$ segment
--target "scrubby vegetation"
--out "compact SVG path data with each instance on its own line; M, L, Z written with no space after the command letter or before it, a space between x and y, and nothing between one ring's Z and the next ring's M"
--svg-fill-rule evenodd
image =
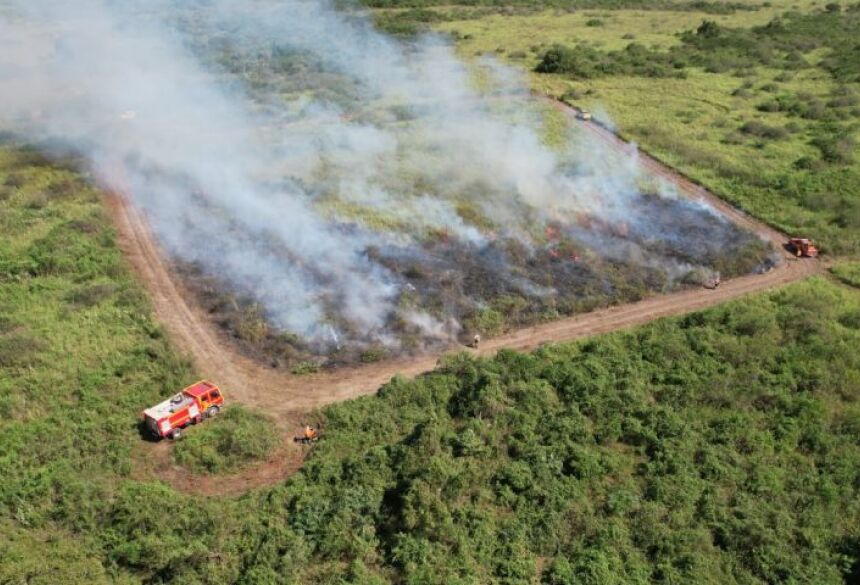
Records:
M684 67L683 62L673 62L671 55L651 51L641 44L633 42L622 50L605 53L586 45L581 45L575 48L556 45L545 52L536 68L536 72L564 74L576 79L586 79L610 75L635 75L649 77L672 77L685 78L684 73L680 69Z
M751 28L727 28L712 20L704 20L695 31L686 31L680 35L681 43L665 51L652 50L632 41L624 50L603 53L587 45L572 48L557 46L545 52L537 68L538 73L562 73L578 78L590 78L608 75L638 75L656 77L684 74L675 72L689 66L700 67L711 73L749 69L761 66L777 68L789 71L812 67L806 56L816 50L827 49L828 55L817 64L829 72L838 82L847 83L860 81L860 68L857 64L854 36L860 17L860 4L845 12L822 11L809 14L787 13L763 26Z
M173 453L176 462L193 471L214 473L233 471L269 455L282 439L273 423L264 416L249 411L240 405L233 405L221 415L203 426L189 428L181 440L177 443Z
M102 207L99 194L70 171L49 162L35 151L1 148L0 157L0 401L0 583L105 583L122 581L104 555L103 542L111 536L97 527L107 519L104 506L115 484L132 474L132 453L140 443L137 422L139 412L193 379L190 368L168 345L159 327L151 320L148 300L127 270Z
M860 295L819 279L713 310L575 344L547 347L531 355L504 352L489 362L454 356L436 373L411 381L395 379L376 396L330 407L325 412L327 433L302 471L284 485L236 499L185 497L162 485L129 479L130 447L137 440L134 421L143 385L111 383L87 394L86 403L66 405L62 419L51 413L56 393L28 394L26 418L2 419L3 491L3 578L10 581L81 583L136 582L230 583L383 582L582 583L847 583L857 578L860 561L860 354ZM62 435L51 436L52 450L22 440L58 424L71 438L88 429L77 450L56 450ZM162 356L144 354L124 371L125 380L148 380L164 367ZM87 412L111 407L119 424L108 434L86 424ZM45 358L54 350L52 338L39 353L44 378L56 376L62 364ZM85 343L77 348L77 358L87 364L94 347ZM117 314L99 314L92 324L104 328ZM128 357L111 344L106 362ZM20 381L20 369L6 368L4 373ZM219 432L217 422L193 431ZM41 556L64 562L35 563ZM3 283L4 293L22 284Z
M735 14L739 12L756 12L769 6L767 2L759 3L746 1L702 0L462 0L361 0L364 6L375 9L376 25L382 30L395 36L412 37L428 31L432 25L444 22L475 20L495 15L506 17L538 14L550 8L555 13L575 14L581 11L615 11L630 10L655 12L696 13L710 16ZM584 25L592 27L602 27L606 21L601 17L589 16Z
M454 358L439 373L417 381L394 380L376 398L332 407L327 410L329 434L299 477L273 498L294 512L287 522L311 547L309 558L321 564L305 575L311 581L346 574L369 583L372 576L405 582L604 583L686 582L707 583L843 583L857 577L859 432L855 420L860 396L857 317L860 298L817 280L768 296L574 345L547 348L529 356L506 352L488 363ZM352 539L337 538L346 530Z
M731 14L737 11L753 11L759 9L759 5L742 2L703 0L455 0L361 0L363 5L370 8L381 9L378 22L383 30L397 34L413 34L423 31L422 24L450 20L462 20L470 17L475 18L492 13L513 14L525 14L550 8L570 12L581 10L618 10L627 9L661 11L680 11L701 12L707 14ZM600 26L598 18L592 18L593 26ZM395 28L388 28L396 22Z

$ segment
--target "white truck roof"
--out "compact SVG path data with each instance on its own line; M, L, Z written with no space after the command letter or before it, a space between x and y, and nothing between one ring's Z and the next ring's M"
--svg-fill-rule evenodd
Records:
M164 401L144 411L145 416L158 420L168 416L177 411L181 410L194 402L192 398L182 393L179 393Z

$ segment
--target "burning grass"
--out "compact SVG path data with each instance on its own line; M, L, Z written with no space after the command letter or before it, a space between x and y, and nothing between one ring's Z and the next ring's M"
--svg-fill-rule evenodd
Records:
M591 217L580 217L576 223L551 222L530 243L510 236L496 237L481 245L441 232L430 233L417 245L370 247L364 251L370 260L382 266L402 284L395 308L386 321L382 342L338 319L336 309L329 315L332 325L332 342L317 345L274 326L254 298L223 279L206 273L198 264L180 263L179 270L191 291L216 322L247 355L301 375L325 367L368 362L404 354L441 349L452 342L467 343L476 332L488 337L521 327L702 284L716 274L728 278L769 269L776 262L772 247L706 208L686 200L641 195L631 211L649 222L611 224Z
M300 375L339 365L371 362L400 355L431 351L470 340L475 333L490 337L520 327L708 282L718 273L723 279L767 269L773 264L773 249L704 206L676 197L671 187L642 171L635 162L635 151L615 152L572 128L563 114L525 98L522 84L506 81L493 64L476 65L471 73L480 92L441 102L435 94L407 97L385 95L385 89L372 96L348 73L332 71L310 51L280 49L269 56L239 46L216 49L217 58L231 73L247 81L250 99L266 105L274 93L291 107L273 127L296 143L335 140L336 146L312 147L302 166L285 166L285 178L305 186L314 209L339 236L364 243L359 253L367 265L379 270L395 290L381 326L372 331L356 325L337 286L313 270L301 277L311 281L316 303L324 307L322 335L312 339L284 325L282 304L259 284L214 271L202 261L177 253L178 272L215 321L249 356ZM475 126L488 140L476 153L452 119L470 128L473 120L507 129L496 136ZM311 264L306 259L264 241L273 266ZM516 140L514 159L503 142L511 129L530 128L540 144ZM339 105L341 115L332 117L331 112L301 113L308 96ZM204 193L198 199L199 215L227 215ZM378 153L357 155L343 144L354 141ZM242 226L228 220L226 229L240 234ZM397 144L396 148L381 147L381 135ZM550 152L558 163L542 166ZM504 165L523 167L511 173Z

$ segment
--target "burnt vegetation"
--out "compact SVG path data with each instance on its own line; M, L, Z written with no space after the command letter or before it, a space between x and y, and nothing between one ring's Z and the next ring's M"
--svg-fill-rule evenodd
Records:
M194 263L177 264L185 283L223 331L248 355L276 367L306 374L323 367L372 362L399 354L408 354L443 348L451 342L446 336L434 337L402 316L411 310L427 312L444 324L452 319L458 324L445 332L466 344L476 332L489 336L501 334L513 328L548 321L689 286L701 286L708 275L716 273L725 279L773 267L774 252L769 245L705 208L685 200L641 194L629 210L639 220L635 225L622 221L614 224L585 216L575 225L549 224L540 241L531 247L514 238L498 238L483 246L464 242L446 233L433 233L418 246L367 249L367 257L385 267L401 284L397 308L386 324L386 332L398 341L393 347L383 348L364 332L352 329L344 322L337 343L312 344L271 324L262 307L223 278L206 274Z
M381 331L360 331L341 315L338 295L325 281L313 282L326 308L325 321L332 333L313 343L277 325L248 284L231 282L228 275L211 274L192 262L177 265L187 286L222 330L248 355L272 366L305 375L332 366L372 362L394 356L437 350L456 340L466 342L477 332L487 336L498 335L516 327L543 322L688 286L699 286L715 272L726 278L769 268L772 261L769 247L711 212L688 202L644 194L630 196L629 220L605 220L587 215L560 218L556 223L539 217L525 219L526 241L504 232L481 208L481 193L446 194L459 219L487 239L481 244L470 243L441 227L415 234L411 245L380 245L363 250L369 260L384 267L398 288L395 306ZM360 84L346 72L334 70L314 54L286 47L236 46L215 35L204 38L192 35L199 55L243 80L250 97L263 109L273 101L309 95L344 109L350 122L402 127L418 114L411 107L370 107ZM331 211L334 229L344 233L392 229L384 216L355 205L345 205L357 218ZM398 196L421 196L438 188L431 176L398 180ZM445 16L425 6L414 6L407 11L410 17L430 22ZM327 199L338 204L336 185L311 189L323 208ZM641 47L629 50L643 67L652 67ZM414 317L418 313L426 313L437 322L431 325ZM484 10L488 6L468 6L462 10ZM296 261L284 254L284 263Z

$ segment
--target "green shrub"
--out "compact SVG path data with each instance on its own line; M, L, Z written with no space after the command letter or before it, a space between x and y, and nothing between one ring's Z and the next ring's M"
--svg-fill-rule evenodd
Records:
M93 306L111 297L117 290L117 285L111 281L80 286L69 292L64 298L75 308L85 308Z
M781 106L779 102L775 100L769 100L758 105L757 109L762 112L778 112L782 110Z
M677 63L669 55L656 52L636 43L630 43L626 48L620 51L605 53L584 45L579 45L574 48L556 45L545 51L535 70L540 73L556 73L584 79L613 75L635 75L647 77L677 77L683 74L676 71Z
M374 363L383 360L387 356L387 352L385 348L381 346L368 348L361 352L359 358L362 363Z
M292 374L297 375L306 375L319 372L319 367L317 363L312 361L302 361L295 364L290 370Z
M268 335L268 325L260 305L254 304L245 308L241 313L236 316L235 330L238 337L243 340L253 343L259 343Z
M45 342L38 337L25 331L15 330L0 336L0 367L4 368L28 366L35 366L39 361L39 355L46 347Z
M763 26L745 29L725 27L712 20L705 20L695 29L681 34L681 44L664 51L647 50L643 47L633 50L603 52L581 45L575 48L555 46L546 52L535 70L540 73L558 73L578 78L591 78L610 75L635 75L655 77L670 76L672 67L695 66L712 73L723 73L731 71L750 71L759 66L779 68L789 72L811 66L803 55L824 46L830 53L819 65L842 83L860 80L860 46L855 43L856 30L860 22L860 11L842 12L789 13ZM822 105L810 108L808 114L819 119L827 114ZM767 102L760 106L761 111L779 111L779 104ZM773 83L765 85L765 91L776 91ZM596 18L587 22L587 26L598 26Z
M740 129L743 133L754 136L767 139L774 140L782 139L788 136L788 131L784 128L769 126L763 123L756 121L751 121L745 123Z
M465 320L465 327L467 331L478 333L485 336L491 336L499 334L504 330L506 321L505 316L497 310L488 307L479 310Z
M191 470L208 473L216 473L236 470L252 462L261 460L268 456L281 440L273 423L264 416L238 405L230 405L216 418L187 429L183 438L176 443L173 454L177 463Z
M812 144L820 150L823 160L831 163L843 165L848 165L853 163L857 145L856 139L851 135L836 129L826 127L821 134L812 140Z

